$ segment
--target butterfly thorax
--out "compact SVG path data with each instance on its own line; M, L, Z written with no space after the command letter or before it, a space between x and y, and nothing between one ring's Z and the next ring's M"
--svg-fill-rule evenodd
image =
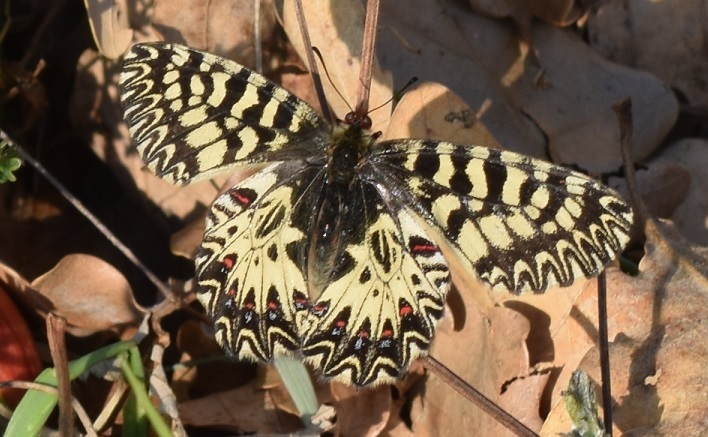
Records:
M359 167L364 161L366 155L374 140L370 132L371 120L366 116L359 116L352 112L347 115L344 121L338 124L333 130L332 141L327 150L327 183L342 184L348 187L353 180Z

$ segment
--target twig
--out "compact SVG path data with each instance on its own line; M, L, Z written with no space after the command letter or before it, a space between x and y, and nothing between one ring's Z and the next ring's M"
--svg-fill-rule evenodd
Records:
M258 73L262 73L263 66L262 53L261 18L261 0L254 0L254 47L255 65L255 69Z
M633 138L632 104L630 98L625 98L612 106L618 119L620 132L620 142L628 190L632 207L638 215L638 219L643 223L649 218L649 214L645 204L641 199L638 188L636 184L636 176L631 153Z
M444 382L455 390L483 411L493 417L502 425L516 435L522 437L539 437L536 433L498 406L484 395L459 377L441 363L431 356L427 356L421 360L422 364Z
M369 0L367 3L362 52L361 59L361 66L359 78L359 86L357 96L357 103L355 108L355 112L360 115L368 113L372 71L378 22L379 8L379 0Z
M650 217L645 204L641 199L636 183L636 177L631 150L633 139L632 102L628 96L613 105L618 120L620 135L620 144L630 201L639 221L644 222ZM606 435L612 436L612 401L610 375L609 348L607 344L607 326L602 323L604 315L605 324L607 319L606 304L606 285L603 281L598 284L598 305L600 348L600 357L602 384L603 417ZM604 273L600 278L604 279Z
M601 386L603 406L603 417L605 432L608 437L612 437L612 399L610 362L608 336L607 316L607 285L605 272L603 270L598 277L598 337L600 356L601 380Z
M328 121L333 122L334 120L328 105L317 66L312 49L312 44L308 29L301 0L296 0L294 3L296 14L300 30L303 40L308 66L310 70L318 99L320 103L323 116Z
M74 435L73 412L71 405L72 400L71 385L68 368L68 361L65 341L66 323L65 319L51 312L47 315L46 322L47 335L51 355L57 380L59 412L59 430L61 435L70 436Z

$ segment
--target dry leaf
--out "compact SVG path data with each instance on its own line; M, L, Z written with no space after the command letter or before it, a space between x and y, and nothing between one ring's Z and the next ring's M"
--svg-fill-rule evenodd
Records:
M708 140L702 139L684 139L669 146L658 156L649 163L650 168L655 165L679 165L690 174L690 185L685 197L682 202L670 217L676 226L683 234L687 238L695 244L708 245L708 197L706 193L708 186ZM671 198L681 193L671 193Z
M531 28L532 48L541 66L533 65L521 50L517 34L503 23L477 16L453 2L440 3L427 0L382 3L381 30L379 35L378 54L383 66L391 70L399 84L413 76L443 84L455 92L474 109L479 110L487 102L488 108L480 119L504 148L543 158L549 148L553 157L566 164L575 164L596 174L616 170L621 164L617 123L610 106L623 97L631 96L635 107L634 154L637 158L646 157L655 150L676 119L679 107L671 91L659 80L647 73L631 70L604 60L571 32L535 22ZM548 85L539 87L539 81Z
M469 289L451 293L448 299L449 307L437 331L431 355L476 389L498 404L502 397L502 387L521 376L527 376L529 369L525 341L529 328L528 322L521 314L509 309L498 307L487 309L485 314L481 313L472 293ZM491 417L463 398L433 375L429 376L423 385L418 386L419 396L414 397L411 413L412 428L417 436L438 436L443 429L448 436L467 435L473 430L479 435L505 436L510 434ZM538 404L528 405L528 398L523 404L506 405L508 413L525 421L528 426L538 426L541 422L540 417L533 417L529 412L538 410Z
M268 391L259 389L257 383L253 382L242 387L214 394L194 400L184 402L179 405L180 416L184 424L188 426L201 426L209 428L215 428L235 433L258 433L262 434L295 432L303 427L299 418L279 410L272 400Z
M515 21L521 32L527 31L531 25L532 17L536 17L550 24L561 26L566 26L571 24L579 18L582 12L575 0L527 0L523 1L515 0L492 1L488 0L470 0L469 2L473 10L485 15L496 18L511 18Z
M255 20L254 6L256 2L252 0L186 0L178 1L155 1L151 16L152 24L162 36L165 41L179 43L218 54L248 66L255 66L254 24ZM270 47L275 21L272 6L268 0L261 3L260 41L266 50Z
M657 222L650 222L647 226L646 256L640 263L638 277L626 281L617 297L631 296L614 309L632 314L619 327L620 333L610 345L610 352L613 398L613 415L616 434L625 435L703 435L708 423L708 399L705 395L706 378L705 365L708 360L708 323L703 313L708 303L708 250L691 246L669 227ZM561 407L557 405L546 422L542 435L553 435L557 432L570 429ZM598 385L600 380L597 348L592 348L580 365ZM560 378L559 385L567 384L568 378Z
M334 399L334 404L337 414L336 431L338 435L345 435L374 437L379 435L389 421L392 403L391 392L391 387L386 385L364 390L360 390L337 383L332 383L331 388Z
M84 0L88 15L89 22L94 40L100 52L106 57L110 59L115 59L121 56L129 46L133 36L133 31L130 27L128 21L126 4L126 0Z
M415 138L447 141L459 144L471 144L494 148L501 147L479 119L480 115L466 104L462 99L443 85L427 82L419 85L414 89L406 93L397 106L391 118L389 128L384 134L382 139L409 138Z
M136 327L143 319L143 311L135 301L130 287L124 276L112 266L94 256L82 254L67 255L51 270L33 281L24 298L35 303L35 309L45 313L50 311L65 318L69 326L67 331L78 336L85 336L99 331L110 330L121 332L128 327Z
M703 0L660 1L626 0L609 0L598 3L598 8L589 15L588 24L590 44L607 58L625 65L653 73L681 92L690 105L704 108L708 106L708 89L705 84L708 73L708 42L705 37L705 24L708 20L708 4Z

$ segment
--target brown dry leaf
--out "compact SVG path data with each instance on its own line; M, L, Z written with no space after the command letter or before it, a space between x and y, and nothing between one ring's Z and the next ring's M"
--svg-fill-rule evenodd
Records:
M373 437L380 435L390 419L392 404L391 387L386 385L364 390L360 390L337 383L331 383L331 389L337 414L337 435L345 435Z
M575 164L594 173L616 170L621 164L618 142L619 134L615 116L610 106L623 97L630 96L635 104L634 156L638 158L646 157L655 149L676 120L678 107L675 97L664 84L650 74L625 68L604 60L571 32L535 22L531 28L532 46L541 67L533 66L521 51L518 36L504 23L475 15L455 2L440 3L429 0L416 0L405 2L382 2L381 31L379 35L378 54L383 66L391 70L398 81L404 82L412 76L445 84L478 112L485 104L489 107L479 119L504 148L539 157L545 156L547 148L562 163ZM542 81L548 86L538 86Z
M132 291L125 277L116 269L102 260L91 255L74 254L66 256L50 271L34 280L23 296L25 300L32 303L35 310L45 313L52 312L65 318L69 326L67 331L74 335L81 336L89 335L99 331L113 330L120 333L137 326L143 318L144 310L135 302Z
M133 36L133 31L129 26L125 0L84 0L88 15L89 22L94 40L100 52L109 59L115 59L121 56L129 46Z
M476 389L496 403L502 402L502 387L521 376L527 376L529 368L525 340L529 330L529 323L521 314L507 308L497 307L487 309L485 314L481 313L473 295L482 291L461 290L451 292L448 298L449 312L447 309L437 332L431 355ZM468 435L472 429L479 435L505 436L510 434L491 417L463 398L434 376L430 375L423 386L417 386L420 394L414 398L411 413L412 428L417 436L431 436L446 435L451 436ZM530 399L525 399L523 404L504 405L509 413L537 429L541 421L538 415L538 404L526 404Z
M511 308L525 315L531 321L531 332L527 340L530 356L530 364L538 367L551 368L551 386L544 388L544 397L542 401L542 408L547 411L558 402L569 378L587 352L596 345L598 332L597 325L597 284L594 279L576 283L572 287L552 289L541 295L528 295L510 298L503 302L504 306ZM626 293L627 284L631 284L636 280L623 274L615 267L611 267L606 270L608 297L608 327L610 339L622 331L627 332L642 326L642 314L637 312L637 308L644 308L647 302L635 295Z
M708 76L708 41L705 37L705 25L708 20L708 3L704 0L660 1L626 0L609 0L598 3L598 7L590 14L588 21L589 40L594 49L613 61L635 68L651 72L679 90L691 106L708 108L708 88L705 81Z
M323 84L328 101L336 116L341 119L355 106L359 80L361 50L363 37L364 9L359 2L335 2L323 0L303 2L308 29L313 46L317 47L321 52L333 83L330 83L321 70ZM370 91L369 107L374 108L385 103L383 107L369 114L373 122L373 131L386 131L391 112L392 80L390 73L386 72L374 61ZM290 41L294 45L302 60L306 58L302 38L295 16L293 1L289 0L277 5L282 22ZM343 94L343 101L332 87L336 87Z
M498 405L506 411L514 411L514 416L519 420L534 430L540 430L544 422L539 415L541 399L551 376L550 372L546 372L533 374L512 381L506 388L499 398Z
M531 25L532 17L538 18L550 24L561 26L566 26L572 24L580 17L583 12L574 0L505 0L501 1L489 0L468 0L472 9L482 14L497 18L511 18L515 21L521 32L527 31Z
M255 66L254 23L255 19L254 6L256 2L252 0L200 0L174 1L155 1L150 16L152 25L162 36L165 41L179 43L215 53L249 66ZM270 41L276 21L270 1L262 1L261 6L261 39L266 52L270 45Z
M522 314L530 321L531 329L526 341L529 351L530 365L535 366L541 363L553 363L559 353L558 348L560 347L560 357L564 356L570 351L567 347L579 346L577 339L559 338L558 335L568 318L579 296L590 287L591 281L580 281L569 287L551 289L542 294L526 294L518 296L502 294L496 294L495 297L506 307L514 310ZM585 354L587 347L580 352Z
M708 245L708 196L706 192L708 184L708 140L702 139L684 139L669 146L648 164L650 168L655 165L679 165L690 174L690 185L683 201L670 217L682 234L695 244ZM680 193L672 193L670 197L673 197Z
M274 403L270 391L262 390L255 381L239 388L221 392L197 399L181 403L179 407L180 417L186 426L195 426L219 429L236 433L257 433L262 434L277 433L281 434L295 432L303 427L299 418L282 410Z
M389 129L383 134L382 139L406 138L415 138L435 140L444 140L459 144L473 144L493 148L501 148L492 135L479 120L480 115L473 110L458 96L441 84L427 82L419 85L414 89L406 93L397 106L391 118Z
M691 172L681 165L672 162L666 158L665 160L654 160L646 164L644 169L637 170L636 174L638 191L651 216L662 218L670 218L679 206L684 202L692 184ZM610 178L608 184L619 192L625 198L629 197L625 179Z
M255 66L254 22L255 23L254 0L196 0L166 1L156 1L151 17L152 24L166 41L175 42L215 53L249 66ZM270 0L261 3L261 38L264 38L263 47L267 52L272 42L267 39L272 36L276 20Z
M708 380L705 367L708 362L708 320L704 314L708 301L708 249L692 246L669 227L657 222L649 222L646 229L647 236L646 255L639 265L639 277L626 281L618 298L629 296L614 309L628 314L610 348L610 356L612 369L613 415L617 435L703 435L708 424L708 398L705 391ZM553 435L557 432L570 430L563 405L555 406L544 427L543 435ZM580 366L597 383L600 379L597 348L593 348L584 358ZM561 377L558 385L567 385L568 378Z

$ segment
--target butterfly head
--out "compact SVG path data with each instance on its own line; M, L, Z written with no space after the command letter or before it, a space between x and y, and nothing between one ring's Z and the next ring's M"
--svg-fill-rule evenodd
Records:
M357 127L363 130L369 131L372 126L372 121L370 117L366 113L362 114L358 112L352 111L347 113L343 121L344 124L353 127Z
M370 148L377 136L370 132L372 122L368 115L352 111L334 128L331 142L327 149L328 163L328 181L349 185L354 178L359 167L363 163Z

